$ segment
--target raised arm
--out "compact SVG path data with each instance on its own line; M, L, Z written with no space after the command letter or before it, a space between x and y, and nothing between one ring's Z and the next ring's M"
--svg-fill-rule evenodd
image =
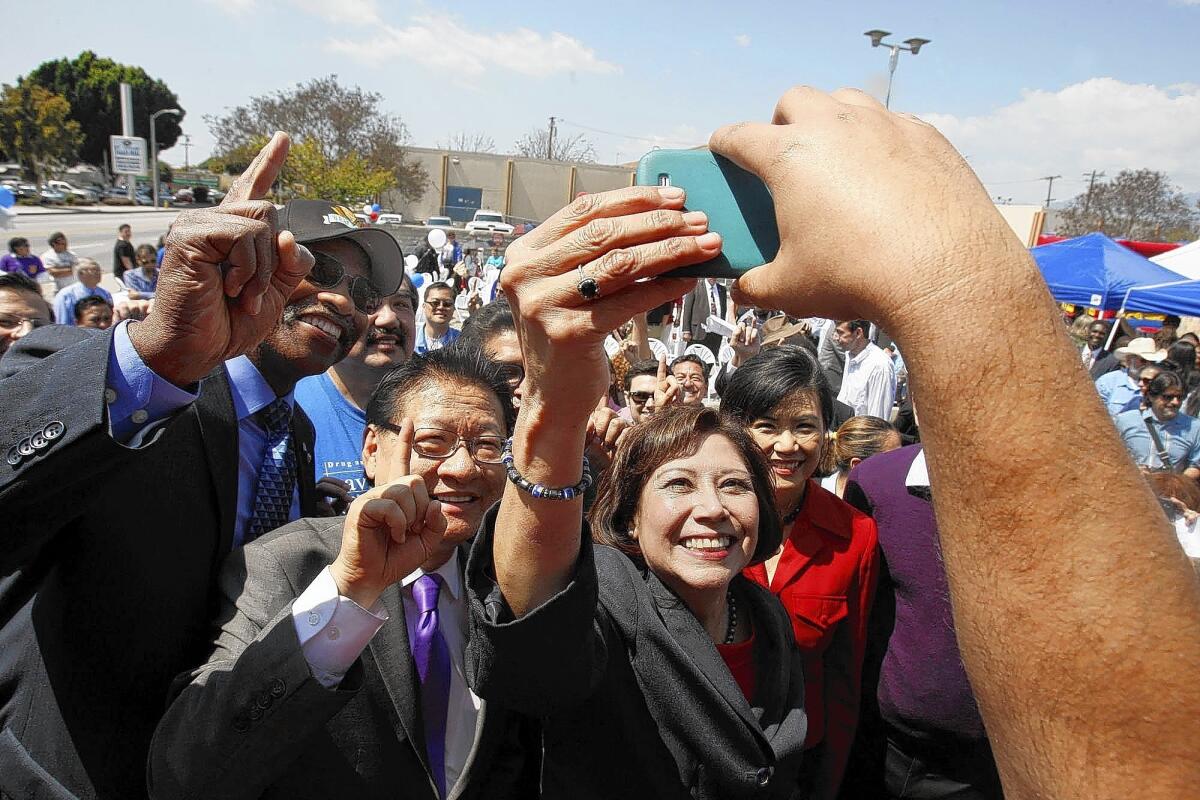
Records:
M554 488L573 486L580 481L588 419L610 380L602 343L606 334L634 316L680 295L694 283L687 279L664 279L635 285L636 279L655 276L673 268L706 260L719 251L719 236L707 233L704 215L682 214L683 193L672 188L635 187L581 197L510 247L501 281L513 309L526 367L525 394L513 437L514 468L528 481ZM537 607L566 586L579 553L582 516L582 497L567 501L538 498L510 483L503 496L494 532L495 577L507 603L518 617ZM590 300L577 288L585 277L596 282L600 296Z
M784 95L771 125L747 123L714 133L712 147L765 178L775 200L782 244L775 263L747 273L737 284L741 297L760 306L841 319L868 318L881 323L902 345L915 394L931 401L921 406L921 422L959 641L1009 798L1182 797L1194 794L1200 771L1193 749L1200 736L1200 588L1163 514L1115 433L1058 318L1058 312L1030 255L1008 228L970 168L936 130L913 116L890 113L861 91L822 92L802 87ZM991 334L1022 318L1027 337L1043 343L1032 356L1017 360L1008 339ZM832 213L844 222L836 237L811 223ZM1089 441L1089 458L1081 461L1061 447L1068 441ZM965 394L961 375L975 377Z

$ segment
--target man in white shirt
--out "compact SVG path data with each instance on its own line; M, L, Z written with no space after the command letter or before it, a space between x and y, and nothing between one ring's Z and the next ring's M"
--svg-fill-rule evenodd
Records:
M78 262L78 256L68 249L68 242L64 232L55 232L47 239L50 249L41 255L41 261L55 281L56 291L61 290L77 282L74 270Z
M869 340L870 322L865 320L839 321L833 332L835 343L846 351L846 361L840 390L837 399L853 408L856 415L868 415L890 420L894 401L896 384L895 369L892 361L883 350Z
M468 542L506 483L501 449L515 419L510 391L497 366L472 352L451 347L405 363L387 375L369 403L362 456L366 475L376 486L353 502L346 517L298 520L230 554L218 583L222 600L216 649L172 704L156 731L148 771L151 796L291 797L328 798L392 796L425 800L536 796L536 779L524 757L533 730L531 721L481 701L467 686L464 661L469 609L464 577Z

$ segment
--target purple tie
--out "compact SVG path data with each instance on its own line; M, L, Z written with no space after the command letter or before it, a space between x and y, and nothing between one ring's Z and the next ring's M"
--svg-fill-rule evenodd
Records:
M426 574L417 579L412 589L419 615L415 627L412 651L421 685L420 693L429 765L438 789L439 797L446 797L445 774L445 740L450 678L450 658L447 643L439 628L438 601L440 586L440 577L434 574Z

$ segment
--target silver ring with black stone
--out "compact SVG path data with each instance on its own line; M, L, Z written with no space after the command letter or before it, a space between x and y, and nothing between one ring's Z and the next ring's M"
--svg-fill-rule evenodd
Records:
M583 270L583 266L579 264L578 268L580 279L577 285L578 290L585 300L596 300L600 295L600 289L596 280L586 275Z

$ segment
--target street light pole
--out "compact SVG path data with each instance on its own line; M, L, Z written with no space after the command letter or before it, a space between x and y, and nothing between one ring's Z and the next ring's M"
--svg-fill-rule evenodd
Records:
M163 114L170 114L181 115L181 110L174 108L158 110L150 115L151 158L153 163L152 172L152 198L153 208L157 211L159 207L159 182L158 159L156 140L156 132L155 127L157 117Z
M870 37L872 47L884 46L890 49L889 64L889 77L887 93L885 101L885 108L890 108L890 100L895 71L897 66L900 51L905 50L916 56L924 45L928 44L932 40L921 38L911 38L900 44L885 42L884 37L891 35L890 32L874 29L863 34Z

